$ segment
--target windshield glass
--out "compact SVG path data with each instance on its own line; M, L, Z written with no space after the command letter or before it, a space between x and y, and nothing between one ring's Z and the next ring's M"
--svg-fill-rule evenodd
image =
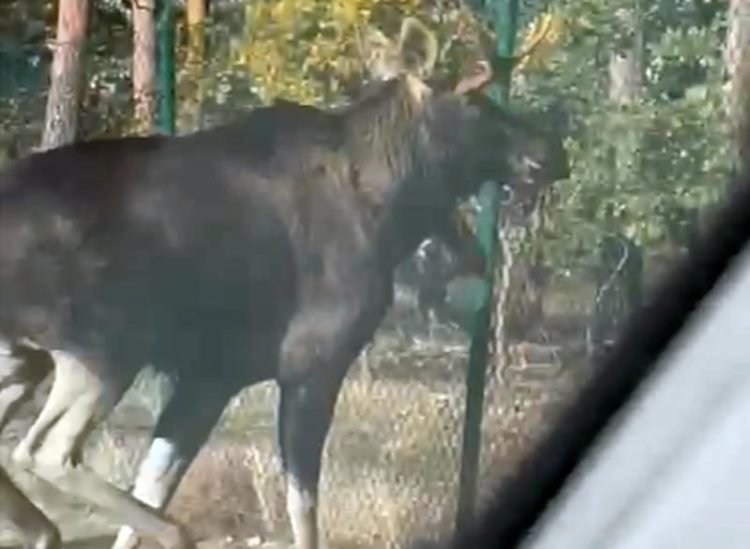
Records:
M467 528L497 486L514 471L607 353L625 321L675 261L690 251L747 147L748 18L741 16L740 2L677 0L496 0L485 2L402 0L7 0L0 4L0 497L0 514L8 518L0 544L54 548L61 537L77 547L125 547L147 538L168 549L296 545L301 548L427 547Z

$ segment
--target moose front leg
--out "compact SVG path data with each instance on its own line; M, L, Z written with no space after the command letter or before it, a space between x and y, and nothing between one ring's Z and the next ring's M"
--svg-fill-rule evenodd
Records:
M371 339L384 313L387 300L376 300L374 306L356 310L349 304L338 304L329 308L316 308L315 313L299 315L293 322L282 346L281 370L279 378L280 392L278 420L278 438L283 467L287 480L287 508L297 549L317 549L325 544L319 531L317 507L318 503L318 488L324 444L331 424L340 387L348 369L366 343Z
M208 437L223 411L229 399L241 385L221 376L191 378L189 370L187 375L179 379L175 385L173 395L161 415L155 428L152 442L147 454L140 464L132 492L133 497L156 510L164 510L190 464ZM138 544L137 523L124 520L111 549L124 549Z
M287 483L287 509L297 549L317 549L322 542L318 527L317 505L318 501L318 485L320 473L323 447L333 414L337 391L330 387L323 388L313 382L293 382L282 385L279 404L279 443L284 471ZM318 380L322 383L332 383L332 379Z
M104 389L102 382L81 360L71 354L60 351L51 351L51 356L54 363L54 381L49 394L41 411L26 434L13 451L13 458L16 463L31 467L34 461L61 466L67 463L78 439L82 436L87 425L93 418ZM40 460L36 448L41 443L45 448L44 455Z

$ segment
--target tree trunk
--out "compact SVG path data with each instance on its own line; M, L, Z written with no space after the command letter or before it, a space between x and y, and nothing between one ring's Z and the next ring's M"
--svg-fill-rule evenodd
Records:
M597 289L592 316L586 335L587 352L591 358L605 349L607 341L616 337L621 322L639 302L642 277L641 251L638 246L624 235L613 229L602 236L600 244L600 263L596 273ZM638 102L643 90L644 81L643 76L643 32L638 0L634 0L632 8L615 11L616 25L614 44L609 56L609 98L614 108L611 118L613 135L622 135L634 131L625 108ZM639 136L635 135L630 139L614 140L611 151L613 180L631 180L639 176L639 153L632 148L632 143L639 141ZM615 219L612 225L617 226Z
M725 52L725 63L729 78L728 87L728 118L730 122L732 135L737 156L742 166L746 168L750 162L750 0L730 0L728 16L728 28Z
M45 150L75 141L78 127L78 112L83 82L82 51L85 44L89 10L88 0L60 0L58 7L58 21L56 41L54 45L54 56L51 69L51 79L46 111L45 126L40 148Z
M182 116L181 127L190 130L200 130L203 103L205 95L204 68L206 50L205 28L206 4L205 0L186 0L187 46L187 54L185 64L185 69L182 75L181 96Z
M617 105L622 106L629 105L637 101L643 87L643 70L641 42L639 38L640 32L637 28L637 19L632 10L619 10L616 14L619 25L619 40L616 40L616 45L610 53L609 66L609 92L610 100Z
M153 130L155 107L156 53L155 6L155 0L133 0L133 44L132 77L134 110L136 125L139 131L149 133Z
M197 25L203 23L206 15L206 0L186 0L186 18L188 26Z
M638 0L635 0L633 9L621 9L616 12L616 34L613 47L609 57L609 98L615 109L612 118L614 133L632 131L628 113L621 110L625 107L637 103L643 89L643 44L641 24L637 6ZM617 139L613 146L615 178L632 178L638 169L638 160L626 139L622 140L623 146L618 146Z

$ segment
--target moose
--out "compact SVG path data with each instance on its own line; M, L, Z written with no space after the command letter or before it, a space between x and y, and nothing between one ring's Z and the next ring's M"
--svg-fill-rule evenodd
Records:
M316 518L322 453L340 387L351 364L371 339L392 302L394 269L430 235L456 243L453 211L488 178L525 186L566 177L567 163L561 141L485 99L483 92L494 76L485 62L444 90L427 83L437 49L435 36L415 19L405 19L398 41L370 64L374 80L350 106L329 111L284 101L258 108L230 124L178 137L148 136L81 142L23 157L0 177L0 373L0 417L9 417L49 369L54 372L52 387L39 415L12 453L13 462L70 492L115 513L123 525L114 546L129 547L145 536L169 549L194 546L182 527L162 514L178 484L228 402L240 389L272 378L280 388L277 421L278 448L287 484L287 508L296 547L316 549L324 543ZM169 376L173 384L172 396L158 417L150 447L139 467L131 494L120 490L84 467L80 449L92 426L111 410L140 370L148 362Z

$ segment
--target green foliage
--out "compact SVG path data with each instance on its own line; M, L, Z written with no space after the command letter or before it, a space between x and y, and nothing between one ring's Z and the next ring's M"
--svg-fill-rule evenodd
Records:
M552 64L526 77L515 101L536 106L562 105L571 115L570 136L567 143L572 165L571 177L555 186L554 207L549 208L546 229L541 242L548 259L561 269L596 261L597 246L605 234L623 234L646 249L660 247L666 243L684 245L695 226L695 212L721 200L730 174L731 158L725 123L722 49L723 10L716 10L709 21L691 9L693 2L652 2L638 20L642 28L644 59L643 89L639 101L623 107L609 100L608 63L610 52L633 46L634 33L615 16L619 8L634 8L635 0L567 0L562 9L569 31Z

